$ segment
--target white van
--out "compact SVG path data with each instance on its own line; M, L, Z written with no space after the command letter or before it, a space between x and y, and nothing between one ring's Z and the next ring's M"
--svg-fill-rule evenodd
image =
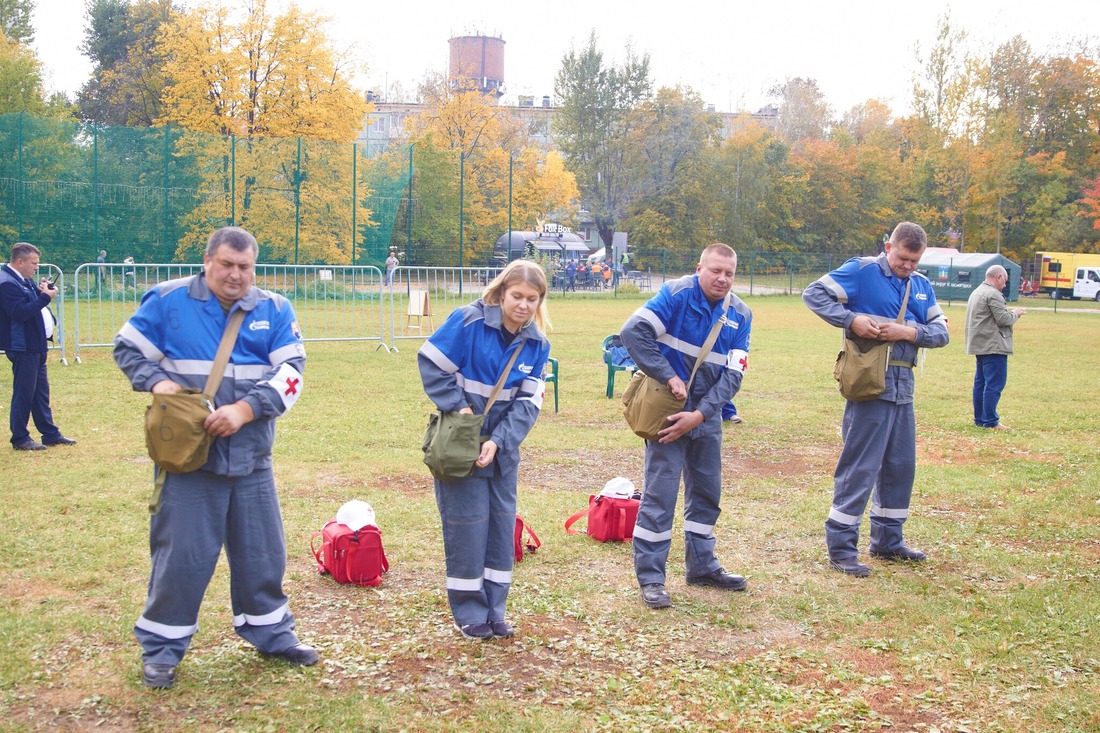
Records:
M1073 298L1083 298L1095 300L1100 302L1100 268L1094 267L1077 267L1076 272L1073 290Z

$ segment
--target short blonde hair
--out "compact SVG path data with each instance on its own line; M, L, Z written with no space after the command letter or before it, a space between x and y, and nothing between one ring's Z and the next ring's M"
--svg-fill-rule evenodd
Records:
M545 274L541 267L532 261L520 259L510 262L502 272L489 283L483 292L482 299L486 304L498 306L502 303L504 294L509 288L518 283L527 284L535 288L539 295L539 303L534 314L534 321L538 328L544 332L551 328L546 302L548 287Z

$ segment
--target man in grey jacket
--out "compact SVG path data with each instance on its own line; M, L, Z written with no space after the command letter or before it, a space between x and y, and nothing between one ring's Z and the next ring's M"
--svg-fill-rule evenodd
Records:
M1008 426L1000 423L997 406L1007 379L1007 358L1013 351L1013 325L1026 311L1022 306L1009 310L1002 292L1009 278L1006 269L999 264L987 268L985 279L972 293L968 301L965 328L965 353L976 357L976 370L973 387L973 401L974 421L977 426L990 429L1007 430Z

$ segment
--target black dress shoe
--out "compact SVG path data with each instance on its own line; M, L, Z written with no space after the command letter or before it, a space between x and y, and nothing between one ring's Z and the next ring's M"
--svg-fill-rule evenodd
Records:
M74 445L78 442L74 439L71 439L64 436L60 436L53 440L43 440L44 446Z
M641 586L641 596L644 603L651 608L666 608L671 606L671 600L664 584L647 584Z
M924 561L928 558L924 552L902 545L898 547L890 550L871 550L870 555L876 558L889 561L901 561L920 562Z
M701 586L707 586L730 591L743 591L748 586L745 578L739 575L731 574L719 567L718 569L709 574L697 576L688 576L686 579L688 585Z
M315 648L299 643L281 652L275 653L264 653L265 656L281 659L295 666L310 666L316 664L320 658Z
M173 665L151 663L143 664L143 681L146 686L156 689L167 689L173 687L175 682L176 677L177 667Z
M14 444L13 447L15 450L34 451L45 450L46 446L29 439L28 440L18 444Z
M868 566L860 563L854 558L840 560L830 560L830 567L841 572L854 577L867 577L870 573Z

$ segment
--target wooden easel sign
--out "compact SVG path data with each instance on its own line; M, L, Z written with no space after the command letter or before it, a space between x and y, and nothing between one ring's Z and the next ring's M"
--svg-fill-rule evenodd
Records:
M406 328L407 332L414 329L418 332L422 332L423 319L427 319L429 333L434 331L434 323L432 317L432 311L429 292L425 290L410 290L408 307ZM412 324L415 317L416 323Z

